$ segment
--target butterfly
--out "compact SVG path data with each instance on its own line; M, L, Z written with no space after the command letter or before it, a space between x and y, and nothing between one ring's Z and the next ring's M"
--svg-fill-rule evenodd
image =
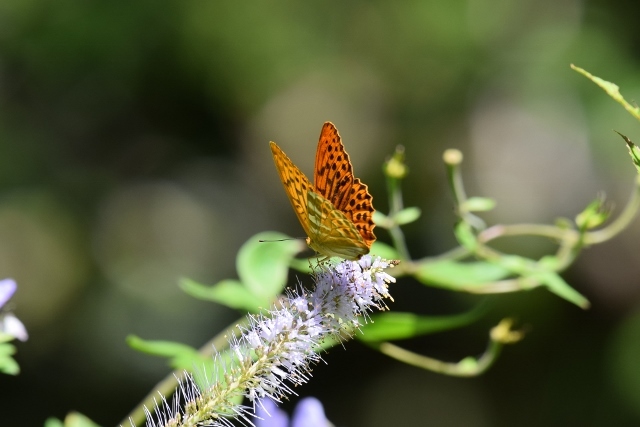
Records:
M352 165L342 143L337 128L330 122L325 122L322 128L318 144L316 155L313 185L278 146L274 141L270 143L275 164L286 193L302 226L308 237L306 241L308 246L326 259L336 256L349 260L356 260L369 252L371 245L377 238L373 233L374 224L372 218L373 213L372 198L366 185L353 176Z

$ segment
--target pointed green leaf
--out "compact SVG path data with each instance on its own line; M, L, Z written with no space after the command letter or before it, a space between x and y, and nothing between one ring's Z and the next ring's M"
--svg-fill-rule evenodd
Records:
M312 257L310 258L295 258L291 260L290 264L290 268L299 272L306 274L311 274L312 272L311 263L317 258Z
M251 293L243 284L236 280L231 279L223 280L212 286L208 286L201 284L189 279L180 279L180 286L186 293L196 298L203 300L216 302L232 308L257 313L260 309L270 305L271 300L259 298Z
M169 359L170 365L175 369L184 369L190 371L196 366L208 365L212 363L213 359L207 356L201 356L197 350L185 344L175 342L158 340L154 341L150 340L145 340L133 335L127 336L127 343L132 349L152 355Z
M511 274L510 270L496 264L483 261L465 262L458 262L450 260L443 260L441 261L431 262L422 264L415 277L423 283L437 286L448 289L456 290L467 289L503 279Z
M12 344L6 343L2 343L0 346L0 373L11 375L15 375L19 374L20 370L19 364L16 361L12 356L16 351L16 347Z
M384 259L391 260L396 260L400 259L399 255L396 249L389 245L383 242L377 241L373 243L370 252L371 256L378 256Z
M45 420L44 427L64 427L64 425L61 420L52 417Z
M155 340L145 340L134 335L129 335L127 338L127 344L132 348L138 351L156 356L165 357L173 357L179 354L197 354L197 350L190 346L178 342Z
M390 218L384 214L378 211L374 211L373 216L373 220L376 225L377 226L381 228L387 229L391 227L393 224Z
M599 86L613 99L620 104L631 114L637 119L640 120L640 107L633 106L626 101L621 94L617 85L602 79L591 74L585 70L581 68L575 66L571 63L571 68L578 72L582 74L589 79Z
M5 343L10 342L16 339L15 336L12 335L4 332L0 332L0 343Z
M462 327L472 323L486 312L485 305L480 305L468 312L456 315L446 316L422 316L411 313L404 313L394 312L379 314L372 317L372 321L368 323L361 328L362 334L358 333L356 336L358 340L366 342L372 342L405 339Z
M615 131L617 133L624 139L627 144L628 150L634 164L638 173L640 173L640 149L627 137L619 132Z
M584 309L589 308L590 304L588 300L564 281L560 275L550 271L530 275L531 277L543 284L552 292L564 299Z
M404 225L415 221L419 218L421 214L421 210L417 207L410 207L403 209L395 214L394 218L394 222L398 225Z
M479 197L471 197L465 201L461 207L461 210L465 210L471 212L476 212L489 211L495 208L496 204L495 200L489 198Z
M101 427L95 423L83 414L76 412L70 412L65 418L64 423L64 427Z
M174 369L187 371L192 373L197 384L206 389L210 385L210 378L223 378L225 369L231 365L231 355L229 349L224 350L217 353L215 358L210 355L202 355L195 349L187 345L181 343L166 341L158 341L144 340L136 336L131 335L127 337L127 343L133 348L139 351L156 356L168 359L170 366Z
M303 240L272 241L290 238L284 234L273 232L263 232L252 237L241 247L237 257L237 269L240 280L256 297L269 300L279 294L286 285L288 274L289 264L296 254L305 249L306 245Z

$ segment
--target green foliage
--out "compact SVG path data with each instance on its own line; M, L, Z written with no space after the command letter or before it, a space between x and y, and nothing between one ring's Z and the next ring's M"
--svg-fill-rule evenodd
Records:
M260 297L269 301L279 294L286 285L288 274L288 266L295 254L305 249L306 245L300 240L291 240L274 242L273 240L288 239L289 237L280 233L266 232L257 235L242 246L238 254L236 266L240 280L253 295Z
M133 335L127 336L127 344L132 348L138 351L155 356L167 358L170 364L174 369L187 370L192 370L194 366L211 365L211 358L209 357L200 355L196 349L184 344L168 341L157 341L145 340Z
M45 421L44 427L98 427L100 426L89 419L89 418L82 414L77 412L71 412L65 417L64 422L54 418L50 418Z
M398 259L400 258L398 250L391 246L383 242L375 241L371 248L371 252L385 259Z
M627 102L621 94L617 85L602 79L591 74L585 70L572 64L571 68L583 75L599 86L613 99L620 104L634 117L638 120L640 120L640 107L634 106Z
M480 212L489 211L495 208L496 203L493 199L482 197L471 197L465 201L462 207L465 211L474 212Z
M626 136L616 131L625 141L627 144L628 150L634 164L638 173L640 174L640 149Z
M401 210L395 214L392 220L398 225L405 225L413 222L419 219L421 215L421 210L416 207L410 207Z
M449 259L444 259L431 262L421 263L414 277L422 283L456 291L474 292L474 289L480 289L488 283L503 279L511 274L510 270L494 263L483 261L477 261L461 262Z
M243 245L239 251L236 264L240 280L230 279L223 280L212 286L206 286L189 279L182 279L180 284L182 289L190 295L203 300L214 301L232 308L246 310L255 313L266 307L270 306L273 300L285 287L288 273L288 266L296 253L300 251L302 247L299 240L274 241L289 238L281 233L264 232L254 236Z
M223 280L212 286L208 286L201 284L189 279L182 279L179 286L188 294L198 299L212 301L239 310L246 310L250 312L257 312L263 307L271 301L269 300L257 297L240 281L232 279Z
M15 339L13 336L4 333L0 333L0 373L12 375L16 375L20 372L20 368L18 364L12 356L16 351L15 346L9 343L11 341Z
M485 305L479 305L478 307L468 312L457 315L443 316L427 316L410 313L393 312L373 315L370 321L361 328L362 333L356 335L358 340L368 343L412 338L423 335L435 333L458 328L468 325L480 318L486 311Z

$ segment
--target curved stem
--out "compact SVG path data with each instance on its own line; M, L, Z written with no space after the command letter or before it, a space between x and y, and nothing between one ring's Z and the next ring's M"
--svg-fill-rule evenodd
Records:
M478 235L478 240L484 244L499 237L528 235L535 236L546 237L553 240L562 241L568 238L577 240L578 236L578 231L571 229L563 229L556 226L541 224L515 224L511 225L496 225L481 231Z
M464 377L472 377L477 376L486 371L495 361L499 355L503 345L504 344L491 340L487 349L480 358L476 359L470 358L466 358L457 363L444 362L440 360L417 354L390 343L386 342L381 343L375 347L382 353L405 363L419 368L453 376Z

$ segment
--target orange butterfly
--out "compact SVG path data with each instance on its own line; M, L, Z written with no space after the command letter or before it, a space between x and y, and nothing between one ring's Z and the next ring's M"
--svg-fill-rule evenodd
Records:
M354 177L349 157L344 148L338 131L332 123L327 122L322 126L316 157L313 187L307 178L291 161L275 142L270 142L275 164L288 197L300 222L308 237L306 241L309 247L327 258L335 256L350 260L356 260L369 252L371 244L377 239L372 230L375 226L372 219L373 212L372 198L366 185Z

